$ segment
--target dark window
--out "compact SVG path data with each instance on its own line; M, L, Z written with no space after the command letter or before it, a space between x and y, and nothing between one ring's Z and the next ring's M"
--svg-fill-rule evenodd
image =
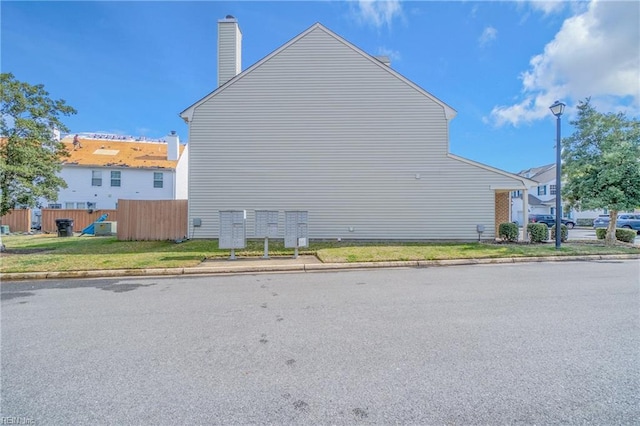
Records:
M556 185L550 185L550 195L555 195L556 193Z
M538 194L536 195L546 195L546 186L542 185L544 186L538 186Z

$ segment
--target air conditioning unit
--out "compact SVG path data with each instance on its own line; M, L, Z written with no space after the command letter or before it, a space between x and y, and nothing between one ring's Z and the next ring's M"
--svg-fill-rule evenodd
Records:
M107 221L95 223L95 236L108 236L113 235L117 233L117 222L110 222Z

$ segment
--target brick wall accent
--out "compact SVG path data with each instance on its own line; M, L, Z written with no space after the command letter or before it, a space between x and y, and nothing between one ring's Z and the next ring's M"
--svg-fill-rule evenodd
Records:
M498 232L499 224L502 223L509 222L510 198L510 192L495 192L495 236L499 235Z

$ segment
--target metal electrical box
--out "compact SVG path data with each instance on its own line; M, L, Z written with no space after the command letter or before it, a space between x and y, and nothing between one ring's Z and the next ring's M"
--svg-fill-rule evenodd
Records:
M229 211L220 211L220 225L219 248L222 249L230 249L245 248L246 244L246 210L231 210Z
M106 221L102 222L95 222L94 235L97 236L107 236L112 235L117 233L117 222L109 222Z
M304 247L308 246L308 211L285 211L285 239L284 243L286 248L297 247Z
M257 238L278 238L278 231L279 211L257 210L255 212L256 216L255 233Z

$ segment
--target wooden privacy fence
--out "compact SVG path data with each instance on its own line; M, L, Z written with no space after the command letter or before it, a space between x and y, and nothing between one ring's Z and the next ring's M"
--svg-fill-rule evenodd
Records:
M188 200L126 200L118 199L118 213L117 236L119 240L172 240L185 238L188 234L188 216Z
M31 209L12 209L5 215L0 218L0 224L2 225L9 226L9 232L30 232L31 228Z
M73 220L73 232L80 232L89 225L97 220L102 215L106 213L108 214L107 221L118 221L117 210L109 209L90 210L74 209L41 209L42 215L41 220L42 232L46 232L53 233L57 232L56 219L69 219Z

